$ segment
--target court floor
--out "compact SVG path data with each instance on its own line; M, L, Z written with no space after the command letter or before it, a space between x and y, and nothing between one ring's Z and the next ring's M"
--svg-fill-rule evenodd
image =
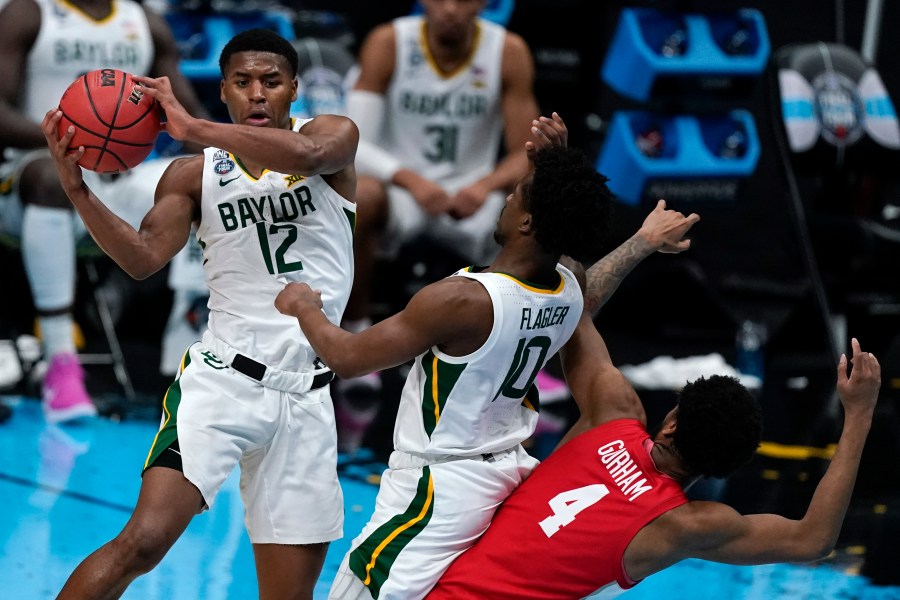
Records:
M37 400L3 396L1 400L13 407L13 417L0 427L0 504L4 509L0 518L0 598L31 600L53 598L79 560L114 536L126 522L138 495L140 469L156 429L155 423L139 420L114 421L100 418L58 427L45 424ZM211 510L196 518L155 571L136 580L122 597L131 600L231 600L256 598L257 594L251 548L243 526L243 513L236 476L231 476ZM832 563L815 566L773 565L753 568L724 566L700 561L686 561L652 577L621 597L633 600L664 597L668 600L745 598L763 600L900 600L900 587L878 587ZM362 458L342 458L340 469L346 504L345 538L332 544L314 597L324 599L341 558L372 510L377 489L374 483L381 467Z

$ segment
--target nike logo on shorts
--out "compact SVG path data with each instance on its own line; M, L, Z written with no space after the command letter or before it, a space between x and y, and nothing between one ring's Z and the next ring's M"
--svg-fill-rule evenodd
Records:
M241 177L241 175L239 175L234 178L226 180L220 178L219 183L220 186L223 187L234 181L235 181Z

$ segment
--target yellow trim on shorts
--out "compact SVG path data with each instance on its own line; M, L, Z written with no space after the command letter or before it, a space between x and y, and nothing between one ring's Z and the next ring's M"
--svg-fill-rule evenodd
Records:
M167 405L167 402L171 385L167 390L162 403L164 412L167 417L155 435L143 467L144 469L148 468L150 459L152 455L160 434L167 426L171 418L171 414ZM185 362L188 356L189 348L183 355L178 371L178 378L183 374L185 366Z
M428 490L426 500L419 514L408 522L396 529L380 543L373 553L370 561L366 566L366 579L362 582L367 587L371 582L371 571L374 567L378 557L383 549L388 545L399 535L423 519L428 511L433 501L433 478L429 473Z

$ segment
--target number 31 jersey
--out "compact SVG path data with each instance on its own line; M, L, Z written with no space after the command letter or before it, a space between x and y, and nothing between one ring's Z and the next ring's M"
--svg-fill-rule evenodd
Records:
M394 435L395 449L416 454L470 456L505 450L516 446L532 434L537 422L539 406L537 400L526 394L534 382L538 372L571 336L579 320L583 306L582 292L573 274L558 264L559 284L553 288L538 287L502 273L475 273L469 267L453 275L477 280L489 293L493 306L493 327L485 343L476 351L465 356L449 356L435 347L417 357L403 388Z
M241 353L267 365L283 370L300 371L311 369L315 354L294 318L279 314L273 301L288 282L301 281L320 291L325 314L332 323L339 324L348 299L353 276L353 229L355 221L355 204L341 196L320 176L305 177L264 170L258 180L246 170L238 157L224 150L208 147L204 152L201 210L202 214L197 236L203 251L205 280L210 292L209 330L217 337ZM297 131L309 120L292 120L292 130Z
M483 19L478 20L472 52L469 58L453 72L445 73L437 66L425 43L425 24L423 16L407 16L395 20L396 45L395 70L387 92L388 103L383 130L377 143L398 158L403 166L454 191L481 178L493 170L501 141L503 120L500 106L502 53L506 32L502 27Z

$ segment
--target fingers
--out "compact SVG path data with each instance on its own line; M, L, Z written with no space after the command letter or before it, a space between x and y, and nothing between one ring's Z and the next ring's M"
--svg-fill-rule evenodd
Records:
M57 107L47 112L42 122L42 131L55 160L67 160L72 163L76 163L81 159L85 152L84 146L79 146L76 148L72 148L72 142L76 131L74 126L69 125L61 137L58 137L59 124L62 118L63 114Z
M851 338L852 357L851 362L853 366L853 374L862 377L874 379L880 379L880 365L874 354L862 351L861 346L857 338Z
M837 383L839 387L847 383L848 379L847 370L847 358L845 354L841 354L837 367Z
M157 78L146 76L136 75L132 75L132 80L144 86L149 88L153 88L161 83L168 83L168 77L164 76Z
M537 147L541 148L553 145L567 145L567 128L558 113L554 112L550 118L542 116L532 121L532 126L531 130L535 137L535 143Z
M74 128L70 126L63 138L59 138L57 133L60 121L63 115L62 111L57 108L54 108L47 112L42 123L42 130L49 143L57 143L67 136L69 137L66 146L74 135Z
M858 339L854 337L851 340L851 346L852 356L850 361L853 366L853 373L862 376L867 369L866 353L862 352Z

